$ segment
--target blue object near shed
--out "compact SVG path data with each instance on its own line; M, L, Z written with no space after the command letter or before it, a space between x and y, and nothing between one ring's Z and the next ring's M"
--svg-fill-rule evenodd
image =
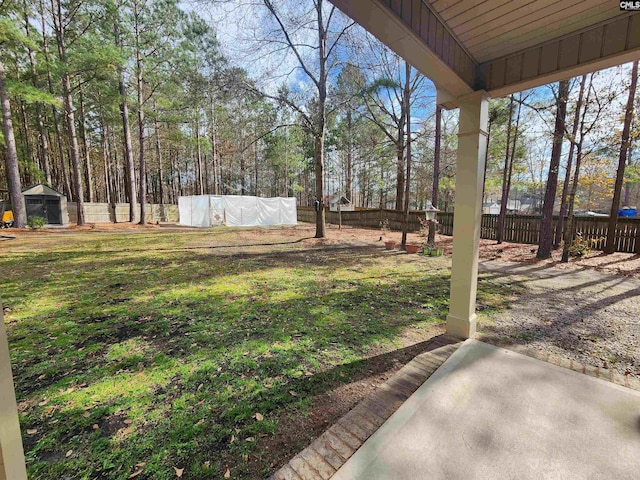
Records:
M637 216L637 208L635 207L625 207L627 208L623 208L618 211L618 216L621 217L629 217L633 218Z

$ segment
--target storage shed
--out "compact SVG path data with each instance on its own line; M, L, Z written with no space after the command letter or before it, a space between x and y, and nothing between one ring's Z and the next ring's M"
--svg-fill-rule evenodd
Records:
M57 225L66 226L69 222L69 218L67 208L67 200L65 196L58 192L43 184L36 184L22 191L25 201L27 218L35 216L44 217L46 225Z

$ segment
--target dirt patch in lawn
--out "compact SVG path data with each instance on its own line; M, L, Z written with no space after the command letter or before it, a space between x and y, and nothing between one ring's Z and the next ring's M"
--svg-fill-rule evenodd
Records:
M523 244L505 242L498 244L493 240L481 239L479 257L483 259L501 262L514 262L544 265L560 270L591 269L602 272L617 274L640 279L640 255L634 254L617 252L612 254L606 254L600 251L591 251L582 257L571 257L569 263L561 263L562 251L558 250L553 251L550 259L542 260L536 259L537 245ZM438 243L443 246L445 253L452 254L452 237L444 236L438 236Z

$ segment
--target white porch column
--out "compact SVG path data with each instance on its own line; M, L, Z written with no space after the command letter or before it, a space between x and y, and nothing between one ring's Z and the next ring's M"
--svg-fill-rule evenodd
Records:
M487 144L488 106L488 94L484 91L478 91L466 96L459 98L460 105L454 214L452 272L451 277L450 308L447 318L447 333L462 338L469 338L474 335L476 328L476 316L475 309L477 285L478 259L478 251L480 234L485 157Z
M24 454L18 417L12 373L2 305L0 300L0 480L27 480Z

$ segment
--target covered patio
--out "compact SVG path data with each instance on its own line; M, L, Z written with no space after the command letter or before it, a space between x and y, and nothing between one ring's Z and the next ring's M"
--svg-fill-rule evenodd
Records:
M636 478L639 467L635 453L640 449L640 397L637 384L565 359L535 358L467 339L460 347L439 345L415 359L375 395L360 404L276 474L275 479L324 478L347 479L418 478ZM479 0L468 1L438 0L330 0L435 83L438 104L447 109L460 108L451 289L447 331L452 338L469 339L475 336L479 238L488 117L488 100L640 59L640 13L624 10L619 2L539 0L529 1ZM342 447L346 463L334 455Z
M438 104L447 109L459 108L459 120L453 250L450 311L447 320L447 333L462 338L473 337L476 327L475 305L477 282L478 254L482 208L483 176L487 146L488 100L535 87L640 59L640 12L622 11L620 3L603 0L585 1L535 0L531 1L479 0L460 1L446 0L365 0L361 1L331 0L334 4L435 83Z
M412 479L426 478L525 479L557 478L566 479L634 479L640 467L640 460L635 453L640 449L640 392L507 350L469 339L465 342L332 477L337 480Z

